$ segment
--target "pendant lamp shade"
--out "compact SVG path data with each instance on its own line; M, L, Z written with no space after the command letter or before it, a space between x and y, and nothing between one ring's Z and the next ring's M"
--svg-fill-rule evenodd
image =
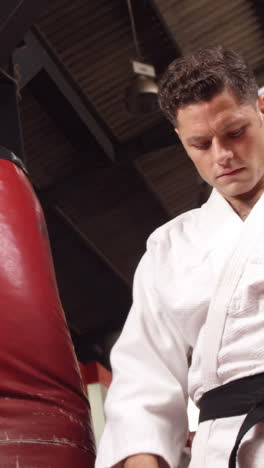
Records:
M154 112L158 111L158 103L157 99L158 87L156 83L153 78L147 76L141 75L136 75L127 89L126 96L126 105L127 109L131 114L136 115L143 115Z
M144 115L155 112L159 109L157 96L158 92L158 87L155 81L155 70L153 66L149 64L143 63L142 59L143 55L140 50L140 46L136 31L135 20L132 8L132 0L127 0L128 9L131 26L132 34L138 61L132 59L132 65L134 77L133 77L131 82L126 91L126 107L128 112L136 116Z

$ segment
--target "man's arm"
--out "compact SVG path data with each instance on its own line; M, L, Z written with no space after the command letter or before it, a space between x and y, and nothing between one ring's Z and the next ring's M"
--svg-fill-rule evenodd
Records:
M124 463L133 463L133 467L126 464L124 468L142 468L141 458L134 458L135 454L156 454L143 459L145 468L153 468L176 465L179 459L186 440L188 425L186 407L188 363L187 356L189 345L185 340L181 331L183 314L179 312L179 320L177 320L177 309L170 310L160 294L156 279L161 269L156 260L156 243L151 242L136 271L133 292L133 304L121 334L111 353L113 380L108 392L105 405L106 423L97 453L96 468L117 467L124 467Z

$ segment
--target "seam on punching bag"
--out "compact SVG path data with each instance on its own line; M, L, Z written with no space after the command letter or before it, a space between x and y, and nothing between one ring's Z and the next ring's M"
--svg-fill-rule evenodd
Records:
M2 445L15 444L24 444L22 443L29 444L40 444L49 445L64 446L68 447L69 446L83 451L84 452L89 453L93 453L92 449L86 448L70 442L63 441L63 442L59 441L42 439L43 440L37 439L23 439L25 440L17 439L10 439L8 440L0 440L0 446Z

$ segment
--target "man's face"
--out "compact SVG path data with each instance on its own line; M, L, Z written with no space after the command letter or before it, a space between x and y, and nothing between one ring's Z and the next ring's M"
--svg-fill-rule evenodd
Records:
M238 104L232 94L227 89L209 101L187 105L179 109L177 115L177 132L187 153L195 165L202 178L217 189L225 198L235 198L248 193L264 181L264 128L262 120L262 113L264 109L263 97L259 97L254 107L254 103Z

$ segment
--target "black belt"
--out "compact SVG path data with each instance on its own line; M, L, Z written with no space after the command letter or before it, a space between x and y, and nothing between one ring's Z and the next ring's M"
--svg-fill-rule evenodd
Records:
M21 159L14 154L13 152L6 148L0 145L0 159L3 159L8 160L12 162L22 169L27 175L29 175L24 163L23 163Z
M239 446L242 439L249 429L259 422L264 419L264 373L252 376L240 379L218 387L207 392L202 396L199 402L200 413L199 422L221 418L241 415L245 414L246 416L240 428L233 448L229 460L229 468L236 468L236 459Z

